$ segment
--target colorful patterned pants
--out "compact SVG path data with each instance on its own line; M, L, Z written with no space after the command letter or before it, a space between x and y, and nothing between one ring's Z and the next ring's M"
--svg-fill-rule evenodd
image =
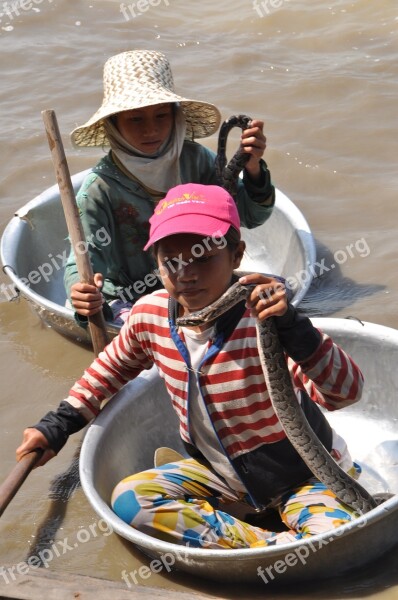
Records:
M193 459L185 459L127 477L116 486L112 495L112 508L122 520L144 533L162 540L193 547L220 548L241 548L266 546L293 541L329 530L354 519L354 511L339 501L324 485L314 478L285 495L277 506L281 519L286 526L286 531L275 533L250 524L231 515L228 511L234 503L242 501L242 496L230 488L212 470Z

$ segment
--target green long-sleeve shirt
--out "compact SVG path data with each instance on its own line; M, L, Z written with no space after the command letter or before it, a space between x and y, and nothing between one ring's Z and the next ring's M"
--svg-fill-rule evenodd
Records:
M148 239L149 231L149 219L152 215L156 202L140 184L123 173L114 162L111 153L103 157L86 177L78 193L77 198L82 224L86 238L86 247L82 246L81 251L88 250L94 273L100 272L104 277L104 285L102 291L107 301L118 298L134 301L144 292L153 291L156 286L155 278L151 278L151 286L140 285L156 266L151 252L144 252L143 248ZM237 203L242 226L252 228L262 224L271 215L275 195L265 163L262 160L262 187L255 186L245 174L239 185ZM217 184L214 165L215 153L195 142L185 141L180 160L180 171L181 183ZM64 283L69 299L71 286L79 280L74 254L72 250L65 269Z

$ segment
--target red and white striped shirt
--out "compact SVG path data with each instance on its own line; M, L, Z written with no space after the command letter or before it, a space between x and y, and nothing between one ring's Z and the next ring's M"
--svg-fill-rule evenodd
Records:
M185 362L171 337L168 319L168 293L161 289L137 301L120 333L106 348L85 372L83 376L73 387L67 400L89 421L99 412L101 402L111 397L127 382L155 364L160 375L164 380L180 423L180 435L184 441L191 443L188 421L188 388L189 374ZM219 352L212 356L202 365L199 383L204 400L218 438L231 459L251 451L265 444L283 440L286 436L272 406L267 389L257 349L256 322L247 309L233 332ZM299 364L289 358L288 363L296 390L305 390L311 399L328 410L332 410L352 404L359 400L363 383L362 374L350 357L326 335L322 333L320 345L308 360Z

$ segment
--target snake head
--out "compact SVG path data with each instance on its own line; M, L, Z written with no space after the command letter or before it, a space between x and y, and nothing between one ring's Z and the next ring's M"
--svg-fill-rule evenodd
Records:
M209 323L216 319L239 302L246 298L250 292L255 286L254 284L243 285L237 282L230 287L216 300L211 304L198 311L185 315L176 319L177 326L197 326Z

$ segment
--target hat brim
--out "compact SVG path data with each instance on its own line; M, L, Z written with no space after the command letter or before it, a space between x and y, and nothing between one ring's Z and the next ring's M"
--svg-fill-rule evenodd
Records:
M153 244L169 236L181 234L191 234L201 236L204 238L219 238L225 236L231 226L231 223L211 216L198 214L192 214L192 226L187 222L187 214L180 214L160 224L151 235L147 243L144 247L144 250L148 250Z
M191 139L208 137L217 131L220 125L221 119L221 115L217 107L210 103L184 98L164 88L161 93L157 92L156 97L148 100L134 101L130 99L125 99L121 105L120 101L117 105L108 104L102 105L98 111L83 125L76 128L71 132L71 139L74 146L85 147L109 146L109 141L103 123L104 119L121 112L166 103L180 103L183 112L186 120L186 138Z

